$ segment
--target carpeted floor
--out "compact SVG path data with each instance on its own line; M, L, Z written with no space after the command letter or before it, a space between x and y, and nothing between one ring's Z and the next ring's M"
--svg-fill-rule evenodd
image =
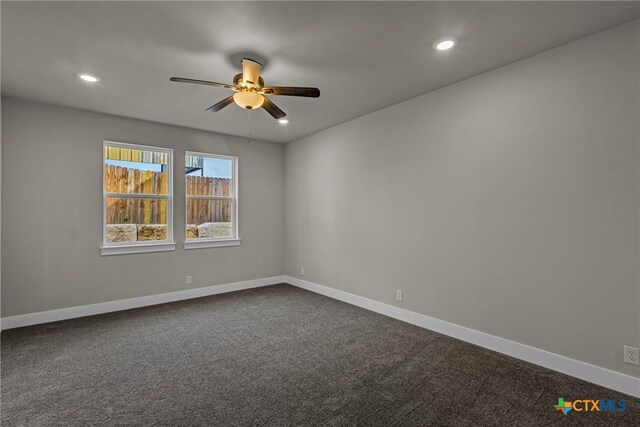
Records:
M355 307L284 284L269 287L2 332L1 396L2 426L94 426L133 425L196 426L375 425L523 426L566 425L637 426L640 419L640 400ZM625 399L628 409L623 413L597 412L560 414L553 406L559 399Z

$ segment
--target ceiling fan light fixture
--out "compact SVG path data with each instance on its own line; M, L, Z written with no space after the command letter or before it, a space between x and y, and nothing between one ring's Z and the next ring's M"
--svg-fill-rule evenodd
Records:
M444 51L449 50L455 47L458 42L457 38L451 37L448 37L439 39L434 43L433 48L436 50L440 51Z
M289 120L285 119L282 119L278 120L279 123L283 125L285 125L289 123Z
M260 108L264 102L264 97L256 92L250 91L240 91L233 94L233 99L236 104L242 108L250 110L253 109Z

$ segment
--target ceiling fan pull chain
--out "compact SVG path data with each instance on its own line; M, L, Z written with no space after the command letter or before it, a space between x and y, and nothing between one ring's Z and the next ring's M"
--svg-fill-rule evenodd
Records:
M251 110L247 110L248 115L248 119L249 135L248 142L250 143L252 139L252 125L251 114Z

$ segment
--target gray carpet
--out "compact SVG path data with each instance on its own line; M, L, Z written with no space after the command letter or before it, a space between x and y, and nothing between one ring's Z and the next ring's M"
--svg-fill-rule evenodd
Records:
M429 331L283 284L269 287L2 332L1 396L2 426L160 425L169 426L401 425L502 426L583 425L637 425L640 418L640 400L541 368ZM622 413L558 413L553 407L558 398L625 399L628 409Z

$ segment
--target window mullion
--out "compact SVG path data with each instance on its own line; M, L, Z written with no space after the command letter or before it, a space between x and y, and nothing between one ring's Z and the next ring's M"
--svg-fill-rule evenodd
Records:
M187 199L196 200L228 200L233 201L234 199L233 197L225 196L215 196L195 195L187 195L186 197Z
M137 193L114 193L104 193L105 197L114 198L131 198L152 199L169 199L170 196L167 194L159 194Z

